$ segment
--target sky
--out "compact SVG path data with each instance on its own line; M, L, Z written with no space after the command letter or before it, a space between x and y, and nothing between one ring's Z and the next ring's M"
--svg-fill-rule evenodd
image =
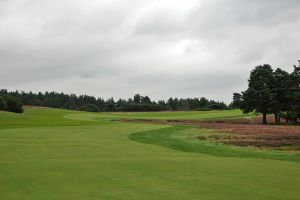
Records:
M128 98L137 93L150 96L153 100L166 99L170 97L205 97L229 103L232 99L232 93L245 90L250 71L257 65L270 64L275 68L280 67L290 72L300 57L300 0L132 0L4 0L0 0L0 87L10 90L39 91L51 91L90 95L107 98Z

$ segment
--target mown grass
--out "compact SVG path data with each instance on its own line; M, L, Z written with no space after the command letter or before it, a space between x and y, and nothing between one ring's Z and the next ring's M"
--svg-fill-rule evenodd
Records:
M89 113L77 111L58 109L43 108L41 109L26 109L24 113L20 114L5 112L0 111L0 129L11 128L23 128L27 127L50 126L69 126L92 125L98 125L107 123L112 124L111 119L120 119L124 118L137 119L200 119L198 120L205 119L226 118L249 117L253 114L243 115L240 110L212 111L194 111L188 112L184 111L170 112L150 112L142 113L144 112L130 113Z
M79 118L83 118L88 119L86 118L100 119L107 118L114 119L118 118L123 119L121 118L138 119L195 119L199 120L216 119L226 119L230 118L247 117L251 117L255 115L253 113L247 114L243 114L241 110L235 109L231 110L227 110L199 111L180 111L158 112L144 112L122 113L104 113L96 114L76 115L68 115L67 118L74 119Z
M208 152L184 151L160 145L147 144L130 140L131 134L157 130L163 134L179 127L146 124L111 122L110 119L121 117L147 117L153 113L115 114L93 114L55 109L29 109L23 114L16 114L0 112L0 199L9 200L32 200L107 199L196 199L226 200L243 199L279 199L299 199L300 173L300 163L280 160L242 157L232 156L226 157ZM194 133L193 129L182 129L169 136L182 141L189 140ZM154 113L165 118L180 118L179 112L172 117L170 113ZM203 114L190 114L182 112L183 118L195 117L205 119ZM223 111L222 117L227 117L226 113L231 111ZM227 114L232 117L232 113ZM223 151L227 151L226 146Z
M21 114L17 113L6 112L0 111L0 129L13 128L31 128L35 127L64 126L69 126L92 125L97 125L105 123L105 121L97 122L93 120L87 120L83 122L69 119L64 116L74 114L78 115L85 114L85 112L74 111L59 109L41 108L43 109L26 109L24 113Z

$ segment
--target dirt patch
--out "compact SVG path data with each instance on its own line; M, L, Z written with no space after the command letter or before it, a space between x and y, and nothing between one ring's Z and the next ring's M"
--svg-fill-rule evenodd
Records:
M199 136L198 139L201 140L208 140L213 141L219 143L228 144L238 146L249 146L261 148L269 148L281 150L287 150L300 151L300 126L284 125L266 125L258 124L258 118L251 119L249 118L240 118L242 119L219 120L202 121L196 120L163 120L151 119L147 120L143 119L123 119L120 121L133 122L138 122L158 124L185 125L189 125L196 126L202 128L217 129L226 134L220 134L217 130L216 134L211 135L207 136Z
M300 151L300 126L278 125L262 125L240 124L213 123L201 123L200 126L205 128L209 128L221 130L230 133L225 136L215 139L215 141L226 144L229 144L239 146L251 146L263 148L270 148L286 150L293 150Z

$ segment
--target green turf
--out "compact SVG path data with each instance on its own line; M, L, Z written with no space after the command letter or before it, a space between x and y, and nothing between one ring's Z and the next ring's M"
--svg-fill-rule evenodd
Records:
M300 162L267 159L240 157L236 156L226 157L206 152L194 151L189 152L164 145L148 144L131 140L129 137L147 132L165 134L179 127L133 123L110 122L110 119L121 118L197 119L216 118L228 118L241 116L241 111L203 112L174 112L119 114L93 114L55 109L31 109L22 114L0 112L0 199L7 200L20 199L24 200L81 199L209 199L229 199L299 199L300 193ZM188 133L193 130L186 127L168 136L176 139L176 145L186 143ZM223 146L223 151L230 151L229 147Z
M72 114L68 115L65 117L72 119L93 119L114 118L124 118L145 119L199 119L197 120L206 119L204 120L211 119L236 118L239 117L250 117L254 115L252 114L246 114L248 115L243 114L240 110L236 109L235 110L215 111L188 111L166 112L147 112L125 113L116 113L92 114L80 115Z

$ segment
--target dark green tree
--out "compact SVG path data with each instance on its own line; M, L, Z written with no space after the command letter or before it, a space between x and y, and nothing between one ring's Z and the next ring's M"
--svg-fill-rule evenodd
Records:
M272 95L271 102L272 111L274 114L276 123L280 123L280 112L289 110L290 105L290 89L292 81L291 81L289 73L279 68L278 68L273 72L274 80L272 85L272 89L271 94Z
M150 98L147 96L143 96L145 97L141 97L141 103L146 104L151 104L152 103Z
M4 97L5 99L6 105L5 110L11 112L19 113L23 113L24 109L23 111L23 105L21 101L20 102L17 98L10 96L6 96Z
M292 73L291 74L291 81L292 81L290 89L290 94L291 98L290 99L291 107L291 111L293 114L293 119L294 123L297 123L297 119L300 118L300 60L299 62L298 60L299 64L298 66L294 66L294 69Z
M165 101L163 100L159 100L158 103L158 105L161 105L159 106L163 109L161 110L166 110L167 108L167 106L165 105L167 105Z
M174 98L174 100L171 96L171 99L170 97L167 103L170 109L173 110L178 110L178 98Z
M199 107L202 108L207 108L209 103L209 100L204 97L201 97L199 101Z
M238 93L233 93L233 100L231 104L230 105L231 108L241 108L242 98L242 94Z
M106 103L106 107L105 111L112 112L116 111L116 104L113 98L111 98L107 100Z
M248 81L248 89L244 92L243 93L243 101L241 108L245 113L251 112L256 111L254 112L259 112L263 114L263 124L267 124L267 114L272 112L272 85L274 81L273 76L273 70L271 66L267 64L263 65L262 65L255 67L255 69L251 71L249 80Z
M137 104L141 103L141 95L140 94L136 94L135 96L134 94L133 102Z
M126 100L120 98L116 103L116 109L117 111L121 111L125 108L127 103Z

